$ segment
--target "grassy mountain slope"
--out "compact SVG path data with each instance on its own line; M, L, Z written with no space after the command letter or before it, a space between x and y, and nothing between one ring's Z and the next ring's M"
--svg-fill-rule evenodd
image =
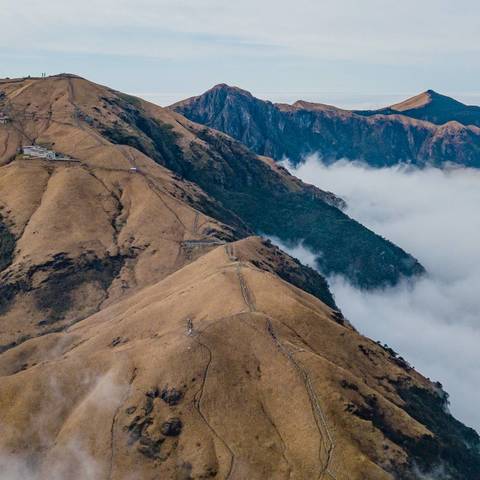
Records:
M323 278L257 236L249 236L250 228L240 217L195 184L160 165L165 157L187 168L195 161L209 163L212 178L223 179L228 165L236 166L223 149L241 148L237 155L249 166L256 162L279 177L279 188L308 189L266 159L256 158L228 138L158 108L75 77L65 75L42 80L33 79L1 83L15 124L0 129L4 153L0 170L1 225L0 320L0 472L8 478L61 479L179 479L310 478L347 480L420 479L420 472L444 471L443 479L475 478L480 473L479 437L445 412L446 397L438 384L433 384L389 350L361 336L338 312ZM73 158L53 161L26 158L15 153L18 146L31 138ZM139 148L111 143L108 138L116 132L121 138L130 133ZM149 136L129 121L140 114L154 130ZM124 101L138 105L127 113L115 108ZM311 196L326 196L313 188Z
M129 145L184 178L197 184L217 203L198 206L203 212L228 224L243 224L245 231L274 235L287 242L304 241L305 245L318 254L319 265L325 274L337 273L345 275L354 283L365 288L396 284L400 278L421 274L423 269L416 260L399 248L365 228L341 212L336 206L342 206L342 201L333 195L301 182L267 158L257 156L238 142L220 133L193 123L177 114L124 94L96 86L86 96L83 92L88 81L69 77L70 95L75 95L74 115L77 121L98 139L119 145ZM70 145L61 145L62 151L71 152Z

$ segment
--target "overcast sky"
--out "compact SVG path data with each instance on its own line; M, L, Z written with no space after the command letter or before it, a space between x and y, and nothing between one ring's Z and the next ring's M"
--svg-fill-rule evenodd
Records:
M224 82L241 86L260 96L280 100L305 99L327 101L343 106L367 106L386 103L431 88L473 103L480 103L478 80L480 73L480 2L476 0L360 0L241 0L234 2L222 0L56 0L0 0L2 28L0 38L0 77L46 73L72 72L128 92L137 93L163 104L203 91L217 83Z

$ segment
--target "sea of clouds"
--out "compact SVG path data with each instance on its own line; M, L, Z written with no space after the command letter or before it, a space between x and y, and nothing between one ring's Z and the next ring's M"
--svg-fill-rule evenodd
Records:
M369 292L361 291L351 286L345 279L338 277L329 279L337 303L347 318L363 333L372 338L386 343L407 359L414 367L433 380L440 381L450 396L452 414L480 432L480 290L480 171L466 168L449 169L427 168L422 170L405 166L375 169L356 162L340 161L327 166L314 155L296 168L286 165L293 173L307 182L342 196L349 203L346 213L415 256L427 268L428 274L413 285L405 282L396 287ZM312 253L299 244L294 250L286 248L296 257L312 266Z

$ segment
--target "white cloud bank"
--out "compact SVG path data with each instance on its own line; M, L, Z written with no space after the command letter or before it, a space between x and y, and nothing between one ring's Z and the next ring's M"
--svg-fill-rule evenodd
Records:
M391 240L418 258L430 273L412 288L404 284L392 289L367 293L359 291L340 278L329 279L338 304L348 319L363 333L376 340L386 342L424 374L441 382L450 394L452 412L461 420L480 431L480 302L480 171L466 169L442 170L432 168L421 170L403 167L372 169L360 164L342 161L326 167L316 157L311 157L293 172L303 180L341 195L348 203L348 214L373 230Z

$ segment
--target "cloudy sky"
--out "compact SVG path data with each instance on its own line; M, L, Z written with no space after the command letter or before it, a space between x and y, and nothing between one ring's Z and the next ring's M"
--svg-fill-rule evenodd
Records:
M480 91L477 80L480 75L480 3L476 0L402 0L298 0L292 3L285 0L242 0L235 2L220 0L74 0L0 0L2 31L0 38L0 77L46 73L72 72L128 92L141 94L162 104L203 91L216 83L225 82L242 86L260 96L280 100L306 99L327 101L344 106L368 106L387 103L430 88L452 95L471 103L480 103Z
M418 258L429 274L412 287L406 284L393 288L367 293L354 289L341 278L331 278L330 282L338 304L348 319L364 334L387 343L408 360L421 372L436 381L441 381L451 396L452 411L459 418L480 432L480 369L480 252L480 218L477 211L480 200L480 171L464 169L448 170L430 169L420 170L399 167L376 169L344 161L326 167L316 157L311 157L294 171L304 180L341 195L348 203L348 214L387 238L393 241ZM312 264L312 254L300 246L290 252L305 263Z

